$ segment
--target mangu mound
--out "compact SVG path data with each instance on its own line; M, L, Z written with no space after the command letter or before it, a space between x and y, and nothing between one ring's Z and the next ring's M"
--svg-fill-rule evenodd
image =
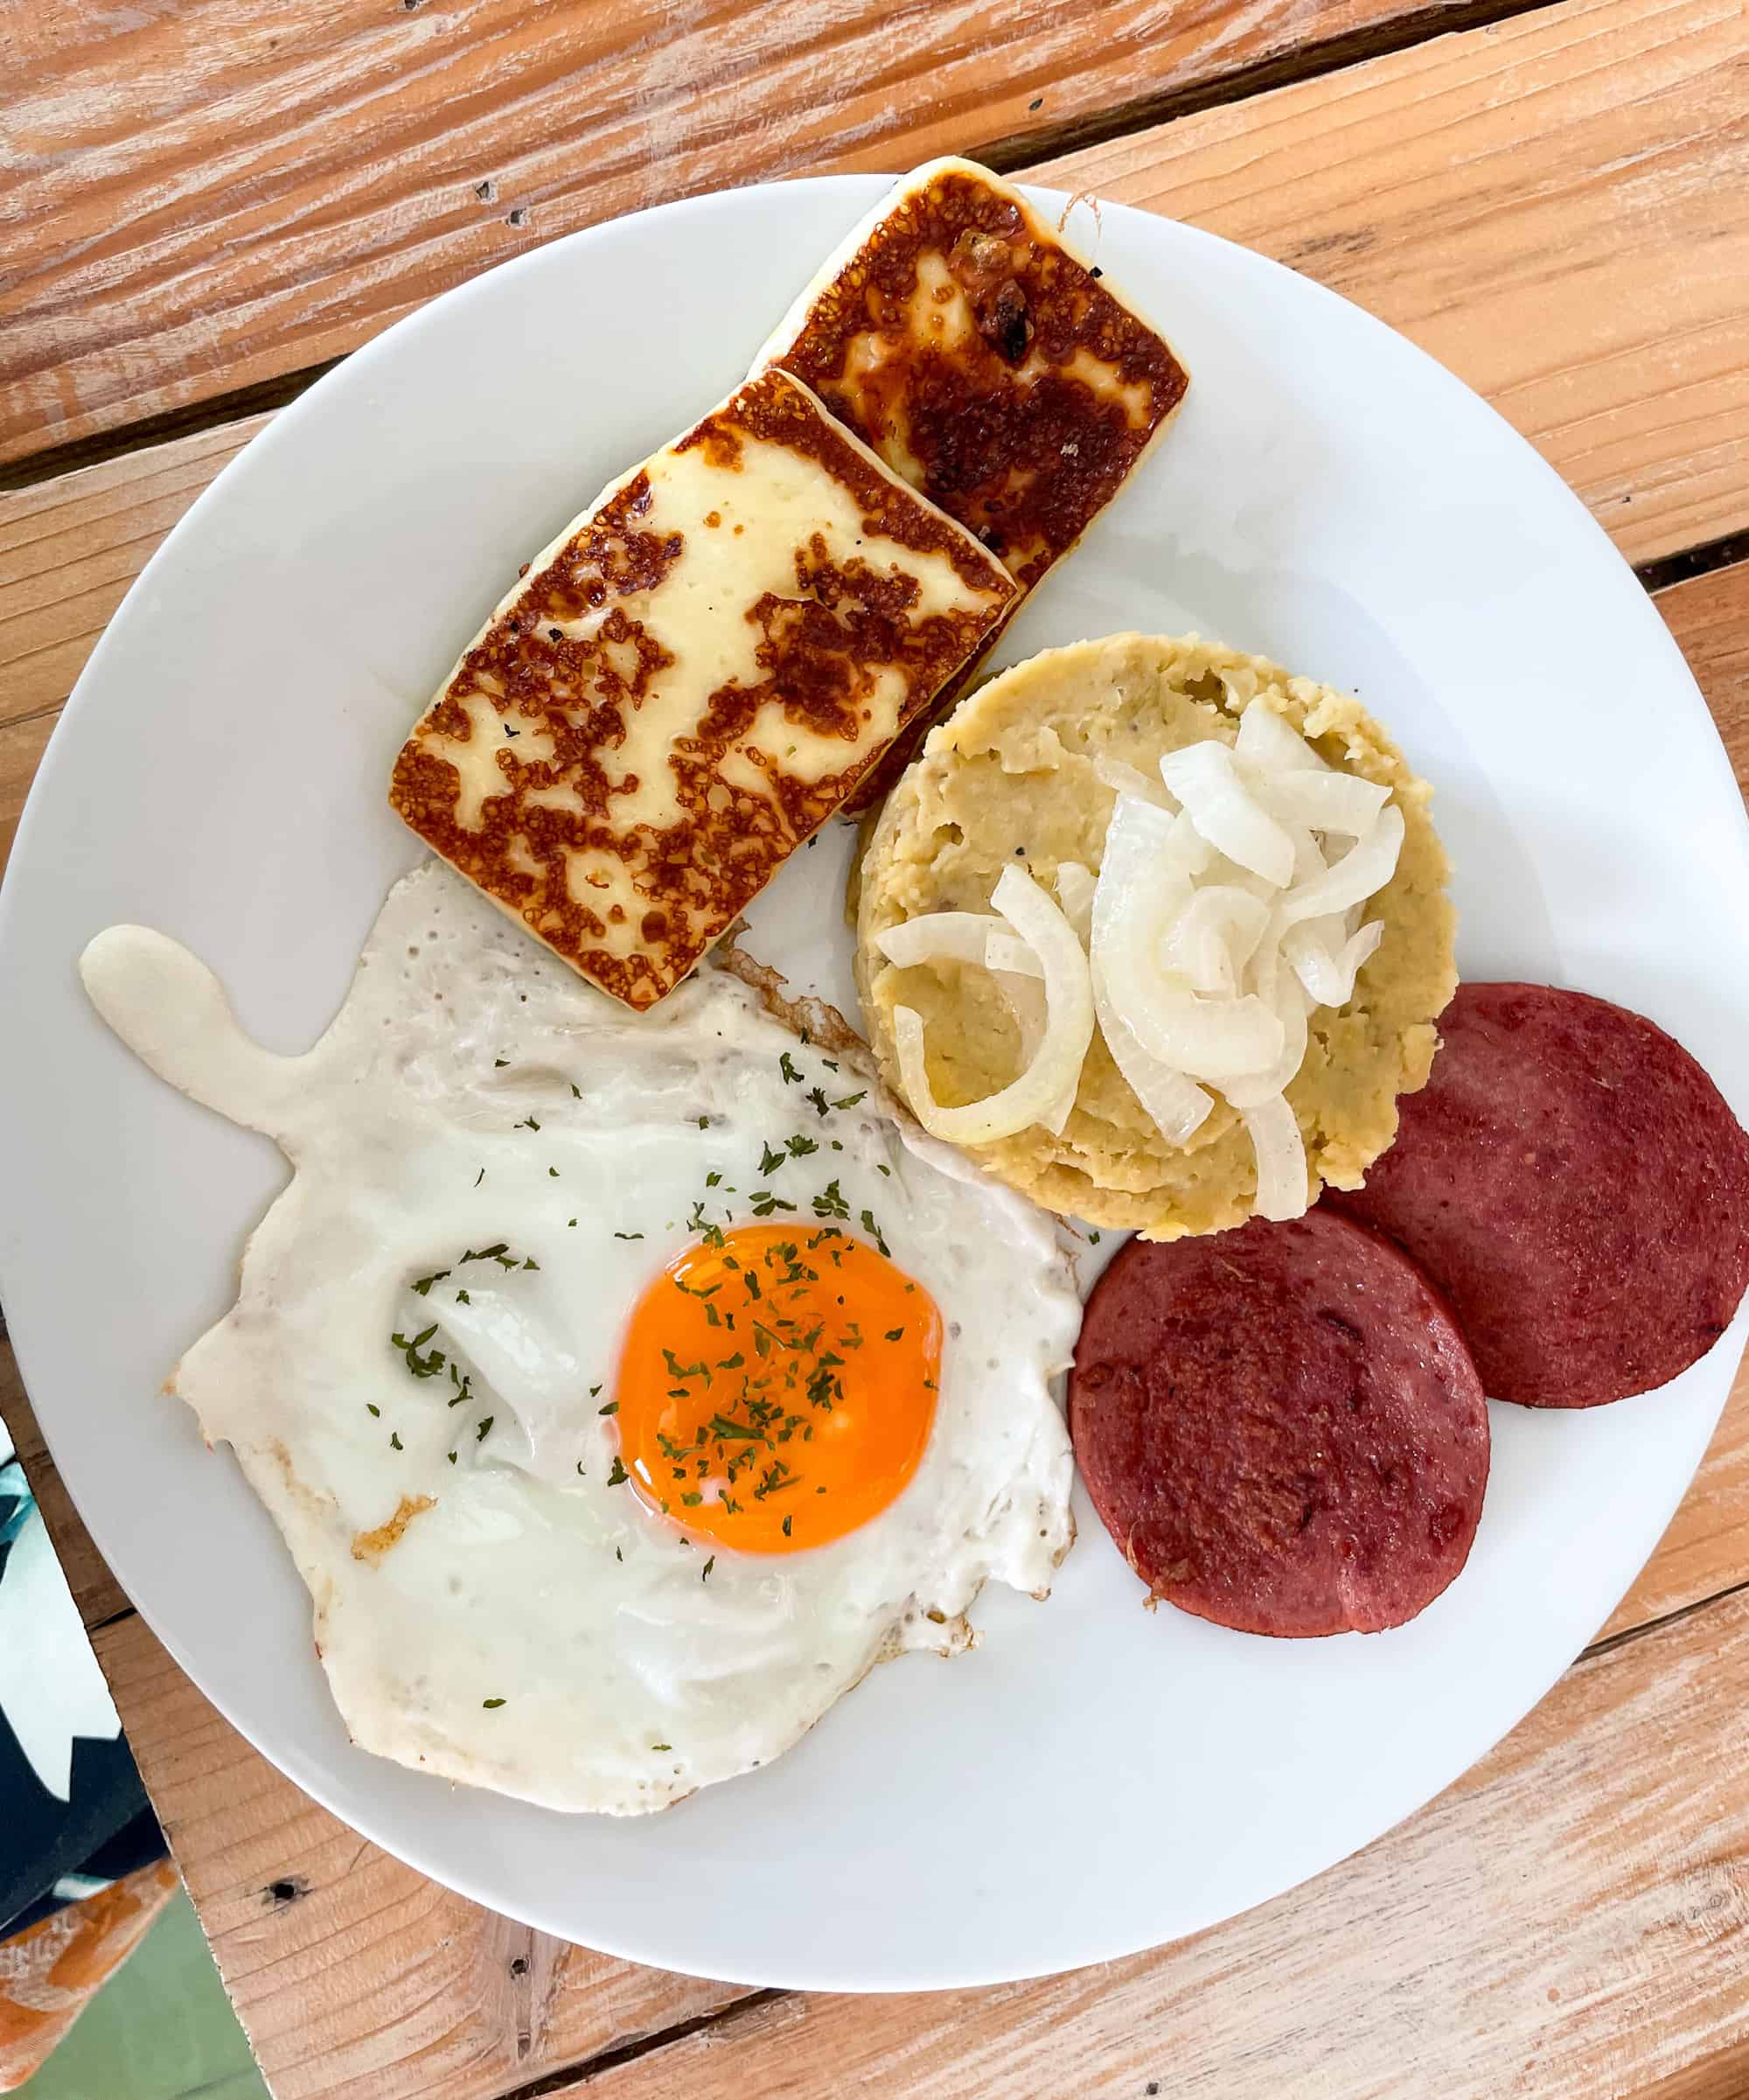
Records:
M1060 890L1059 869L1098 871L1123 773L1158 781L1160 759L1200 741L1234 745L1246 709L1263 707L1303 735L1323 765L1388 789L1404 827L1395 873L1366 908L1382 932L1342 1006L1312 1008L1304 1057L1285 1092L1303 1139L1309 1197L1324 1184L1354 1189L1397 1132L1397 1097L1425 1083L1436 1045L1435 1021L1456 986L1447 862L1429 816L1430 792L1381 727L1351 698L1251 656L1199 640L1123 634L1045 652L992 680L938 727L883 807L860 867L856 967L868 1031L888 1085L905 1099L893 1018L897 1008L922 1015L931 1092L944 1105L977 1101L1008 1084L1023 1064L1024 1043L994 972L942 958L899 968L881 951L892 930L928 914L988 912L1003 869L1020 867L1045 891ZM1096 1029L1060 1132L1037 1125L968 1149L987 1171L1056 1212L1163 1240L1242 1224L1258 1206L1257 1157L1240 1114L1222 1095L1186 1143L1170 1142L1122 1076L1103 1035Z

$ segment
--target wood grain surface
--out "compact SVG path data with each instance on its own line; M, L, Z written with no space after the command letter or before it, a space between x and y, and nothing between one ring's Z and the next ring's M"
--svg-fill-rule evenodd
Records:
M674 1977L561 1943L505 1920L444 1890L361 1838L262 1761L202 1697L135 1615L99 1631L94 1641L145 1778L254 2050L278 2100L416 2096L418 2100L470 2100L519 2091L540 2078L710 2012L743 1994L729 1986Z
M1749 223L1742 172L1749 164L1749 11L1737 0L1573 0L1114 142L1040 169L1040 178L1176 216L1258 248L1331 284L1414 338L1480 391L1543 450L1636 563L1726 536L1749 526Z
M136 9L12 6L0 47L0 252L16 259L0 276L0 460L309 366L354 346L413 305L526 247L643 206L798 170L897 169L941 151L996 149L1009 164L1086 125L1240 80L1486 11L1463 0L265 0L242 12L225 0Z
M1749 1598L1738 1597L1579 1664L1500 1748L1433 1804L1352 1860L1255 1912L1171 1949L1035 1984L906 1998L784 1997L605 2071L585 2087L593 2100L746 2100L752 2095L825 2100L852 2092L929 2100L1033 2100L1040 2094L1243 2100L1318 2095L1334 2100L1601 2100L1649 2092L1703 2063L1718 2100L1749 2061L1749 1724L1740 1691L1749 1678Z
M1140 2094L1153 2079L1176 2100L1274 2100L1283 2093L1424 2100L1596 2100L1660 2092L1690 2067L1749 2064L1749 1798L1740 1783L1749 1738L1739 1689L1749 1671L1749 1598L1733 1596L1630 1636L1579 1664L1499 1750L1429 1808L1352 1860L1245 1917L1168 1950L1041 1983L923 1998L754 1997L730 2018L665 2043L660 2034L748 1998L732 1988L660 1975L544 1939L438 1889L347 1830L248 1750L132 1615L100 1631L96 1642L233 1997L279 2100L376 2100L386 2092L435 2100L586 2089L607 2100L902 2093L917 2097Z
M266 417L223 414L232 396L344 352L431 294L536 241L641 205L793 169L891 168L947 149L1203 224L1294 264L1402 327L1494 401L1577 488L1630 560L1650 562L1749 530L1749 14L1731 0L201 0L73 11L57 3L0 17L0 456L27 485L0 496L0 868L52 724L95 638L157 543ZM122 1597L70 1507L0 1341L0 1408L16 1437L232 1992L280 2100L527 2100L541 2096L1103 2096L1275 2100L1739 2100L1749 2089L1749 1796L1744 1790L1749 1587L1749 1369L1677 1518L1592 1651L1490 1759L1406 1825L1305 1888L1183 1945L1051 1982L922 1999L799 1999L664 1975L547 1940L435 1887L329 1817L246 1746L176 1668ZM1749 559L1659 594L1749 789ZM72 472L44 450L181 412L213 423Z

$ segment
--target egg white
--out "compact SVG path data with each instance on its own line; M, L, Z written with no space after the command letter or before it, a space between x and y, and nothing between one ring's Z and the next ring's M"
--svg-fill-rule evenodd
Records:
M846 1056L802 1043L727 972L707 966L648 1015L634 1016L580 980L445 869L429 865L391 892L338 1017L306 1056L275 1057L241 1034L213 975L177 944L137 928L112 928L86 952L87 988L115 1031L172 1085L277 1141L296 1172L248 1243L237 1306L185 1356L172 1381L212 1441L227 1441L286 1538L314 1601L315 1636L334 1697L356 1742L400 1762L561 1809L639 1813L778 1756L885 1652L965 1645L965 1612L988 1576L1042 1596L1070 1538L1071 1452L1050 1381L1070 1361L1080 1303L1053 1223L894 1115ZM946 1329L934 1427L914 1479L880 1516L833 1543L784 1555L749 1554L693 1538L610 1478L617 1448L609 1401L621 1327L642 1289L705 1222L746 1223L756 1189L795 1203L798 1226L817 1226L811 1198L835 1179L859 1236L882 1238L897 1265L933 1294ZM761 1155L797 1132L820 1148L761 1176Z

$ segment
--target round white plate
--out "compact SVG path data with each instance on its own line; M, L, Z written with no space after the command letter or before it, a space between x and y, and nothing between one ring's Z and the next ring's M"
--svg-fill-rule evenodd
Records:
M647 1821L569 1818L416 1776L350 1748L310 1650L309 1603L267 1516L159 1380L230 1299L240 1244L284 1176L272 1148L189 1105L136 1064L85 1006L73 963L88 936L121 918L165 929L216 966L251 1030L275 1048L303 1048L331 1015L388 883L420 855L383 801L391 755L509 576L604 483L726 393L808 271L881 189L873 178L759 187L664 208L562 241L483 276L399 324L289 408L205 495L144 573L94 655L43 764L0 903L0 1280L24 1374L57 1462L97 1543L157 1634L221 1710L282 1769L359 1830L467 1895L552 1932L639 1960L751 1984L856 1990L961 1985L1064 1969L1185 1935L1275 1894L1374 1838L1458 1776L1530 1706L1606 1617L1675 1509L1721 1407L1744 1329L1663 1392L1582 1415L1495 1408L1494 1470L1475 1552L1461 1580L1411 1627L1379 1637L1272 1643L1141 1606L1140 1590L1089 1510L1050 1602L987 1594L980 1650L951 1664L916 1657L880 1670L782 1761ZM1749 1113L1749 830L1715 729L1659 615L1574 497L1489 408L1383 325L1282 268L1181 226L1111 206L1079 234L1181 352L1194 385L1165 447L1024 613L1001 655L1117 629L1201 630L1359 693L1432 780L1456 874L1464 973L1555 980L1625 1001L1669 1027ZM821 911L820 853L761 915L768 947Z

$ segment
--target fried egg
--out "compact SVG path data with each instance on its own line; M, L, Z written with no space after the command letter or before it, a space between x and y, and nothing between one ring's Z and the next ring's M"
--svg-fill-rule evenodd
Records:
M1051 1381L1068 1364L1080 1316L1072 1273L1050 1221L889 1111L854 1038L806 1039L730 971L707 966L644 1016L593 990L441 866L428 866L391 892L338 1017L307 1055L281 1058L246 1037L210 971L163 935L124 926L99 936L81 961L87 988L111 1028L171 1085L278 1142L295 1172L247 1245L236 1308L187 1352L171 1380L211 1442L227 1441L288 1542L313 1601L317 1643L337 1705L358 1744L410 1766L561 1809L639 1813L777 1757L883 1656L916 1647L951 1653L972 1639L964 1615L987 1577L1042 1596L1071 1537L1070 1448Z

